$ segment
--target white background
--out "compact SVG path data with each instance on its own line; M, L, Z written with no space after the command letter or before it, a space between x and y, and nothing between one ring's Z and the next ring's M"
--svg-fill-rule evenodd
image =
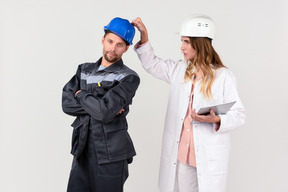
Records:
M282 0L173 0L147 0L143 1L127 0L110 1L88 0L0 0L0 149L0 192L62 192L66 189L72 158L69 153L72 129L70 125L74 118L63 114L61 107L61 94L63 86L74 74L79 63L96 61L102 54L101 39L103 35L103 28L112 18L119 16L131 20L140 15L148 28L151 42L158 56L177 60L183 58L180 49L180 38L177 34L181 22L191 14L200 13L210 15L216 22L216 37L214 45L225 65L231 69L237 77L239 92L247 112L246 124L232 133L232 148L229 169L228 192L287 192L288 152L287 100L288 96L287 86L288 14L288 0ZM135 97L129 116L129 130L138 154L130 166L130 176L125 185L125 192L158 192L157 185L162 134L169 89L169 85L154 78L143 70L132 46L123 58L124 62L141 76L141 84ZM138 31L133 42L140 40Z

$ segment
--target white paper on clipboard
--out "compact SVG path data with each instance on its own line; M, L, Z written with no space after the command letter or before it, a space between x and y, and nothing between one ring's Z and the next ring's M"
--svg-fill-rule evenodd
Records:
M210 109L212 109L216 115L220 114L224 114L228 112L232 106L237 102L235 101L231 102L217 105L209 106L204 108L200 108L197 113L197 114L202 115L206 115L210 113Z

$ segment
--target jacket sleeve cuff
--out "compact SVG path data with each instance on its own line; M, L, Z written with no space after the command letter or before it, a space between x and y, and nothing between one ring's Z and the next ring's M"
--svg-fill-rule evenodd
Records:
M137 49L144 46L149 42L147 41L146 43L140 44L140 40L134 47L136 49Z
M145 43L140 45L139 42L134 46L134 51L139 54L144 53L148 50L153 49L149 41L148 41Z

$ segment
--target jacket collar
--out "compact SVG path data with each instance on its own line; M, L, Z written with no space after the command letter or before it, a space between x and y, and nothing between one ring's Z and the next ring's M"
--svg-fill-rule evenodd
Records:
M103 70L107 72L112 72L120 70L124 65L123 61L121 58L120 60L114 63L108 67L104 69ZM102 56L97 62L92 64L93 65L89 65L82 70L84 71L88 71L86 72L90 71L90 72L96 69L98 69L101 64L102 60Z
M107 72L112 72L120 70L123 66L124 64L123 65L123 61L121 58L120 60L112 64L108 67L103 70ZM102 56L96 63L96 67L98 68L101 64L102 60Z

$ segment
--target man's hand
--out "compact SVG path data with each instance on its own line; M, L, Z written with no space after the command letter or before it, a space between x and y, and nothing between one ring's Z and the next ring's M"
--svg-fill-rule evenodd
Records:
M141 38L139 43L140 45L146 43L148 40L148 32L145 26L140 17L138 17L130 23L132 24L132 25L136 27L139 31L141 35Z
M121 113L125 111L126 110L122 109L116 114L118 115L123 114Z
M77 94L83 90L78 90L74 95L75 98Z

